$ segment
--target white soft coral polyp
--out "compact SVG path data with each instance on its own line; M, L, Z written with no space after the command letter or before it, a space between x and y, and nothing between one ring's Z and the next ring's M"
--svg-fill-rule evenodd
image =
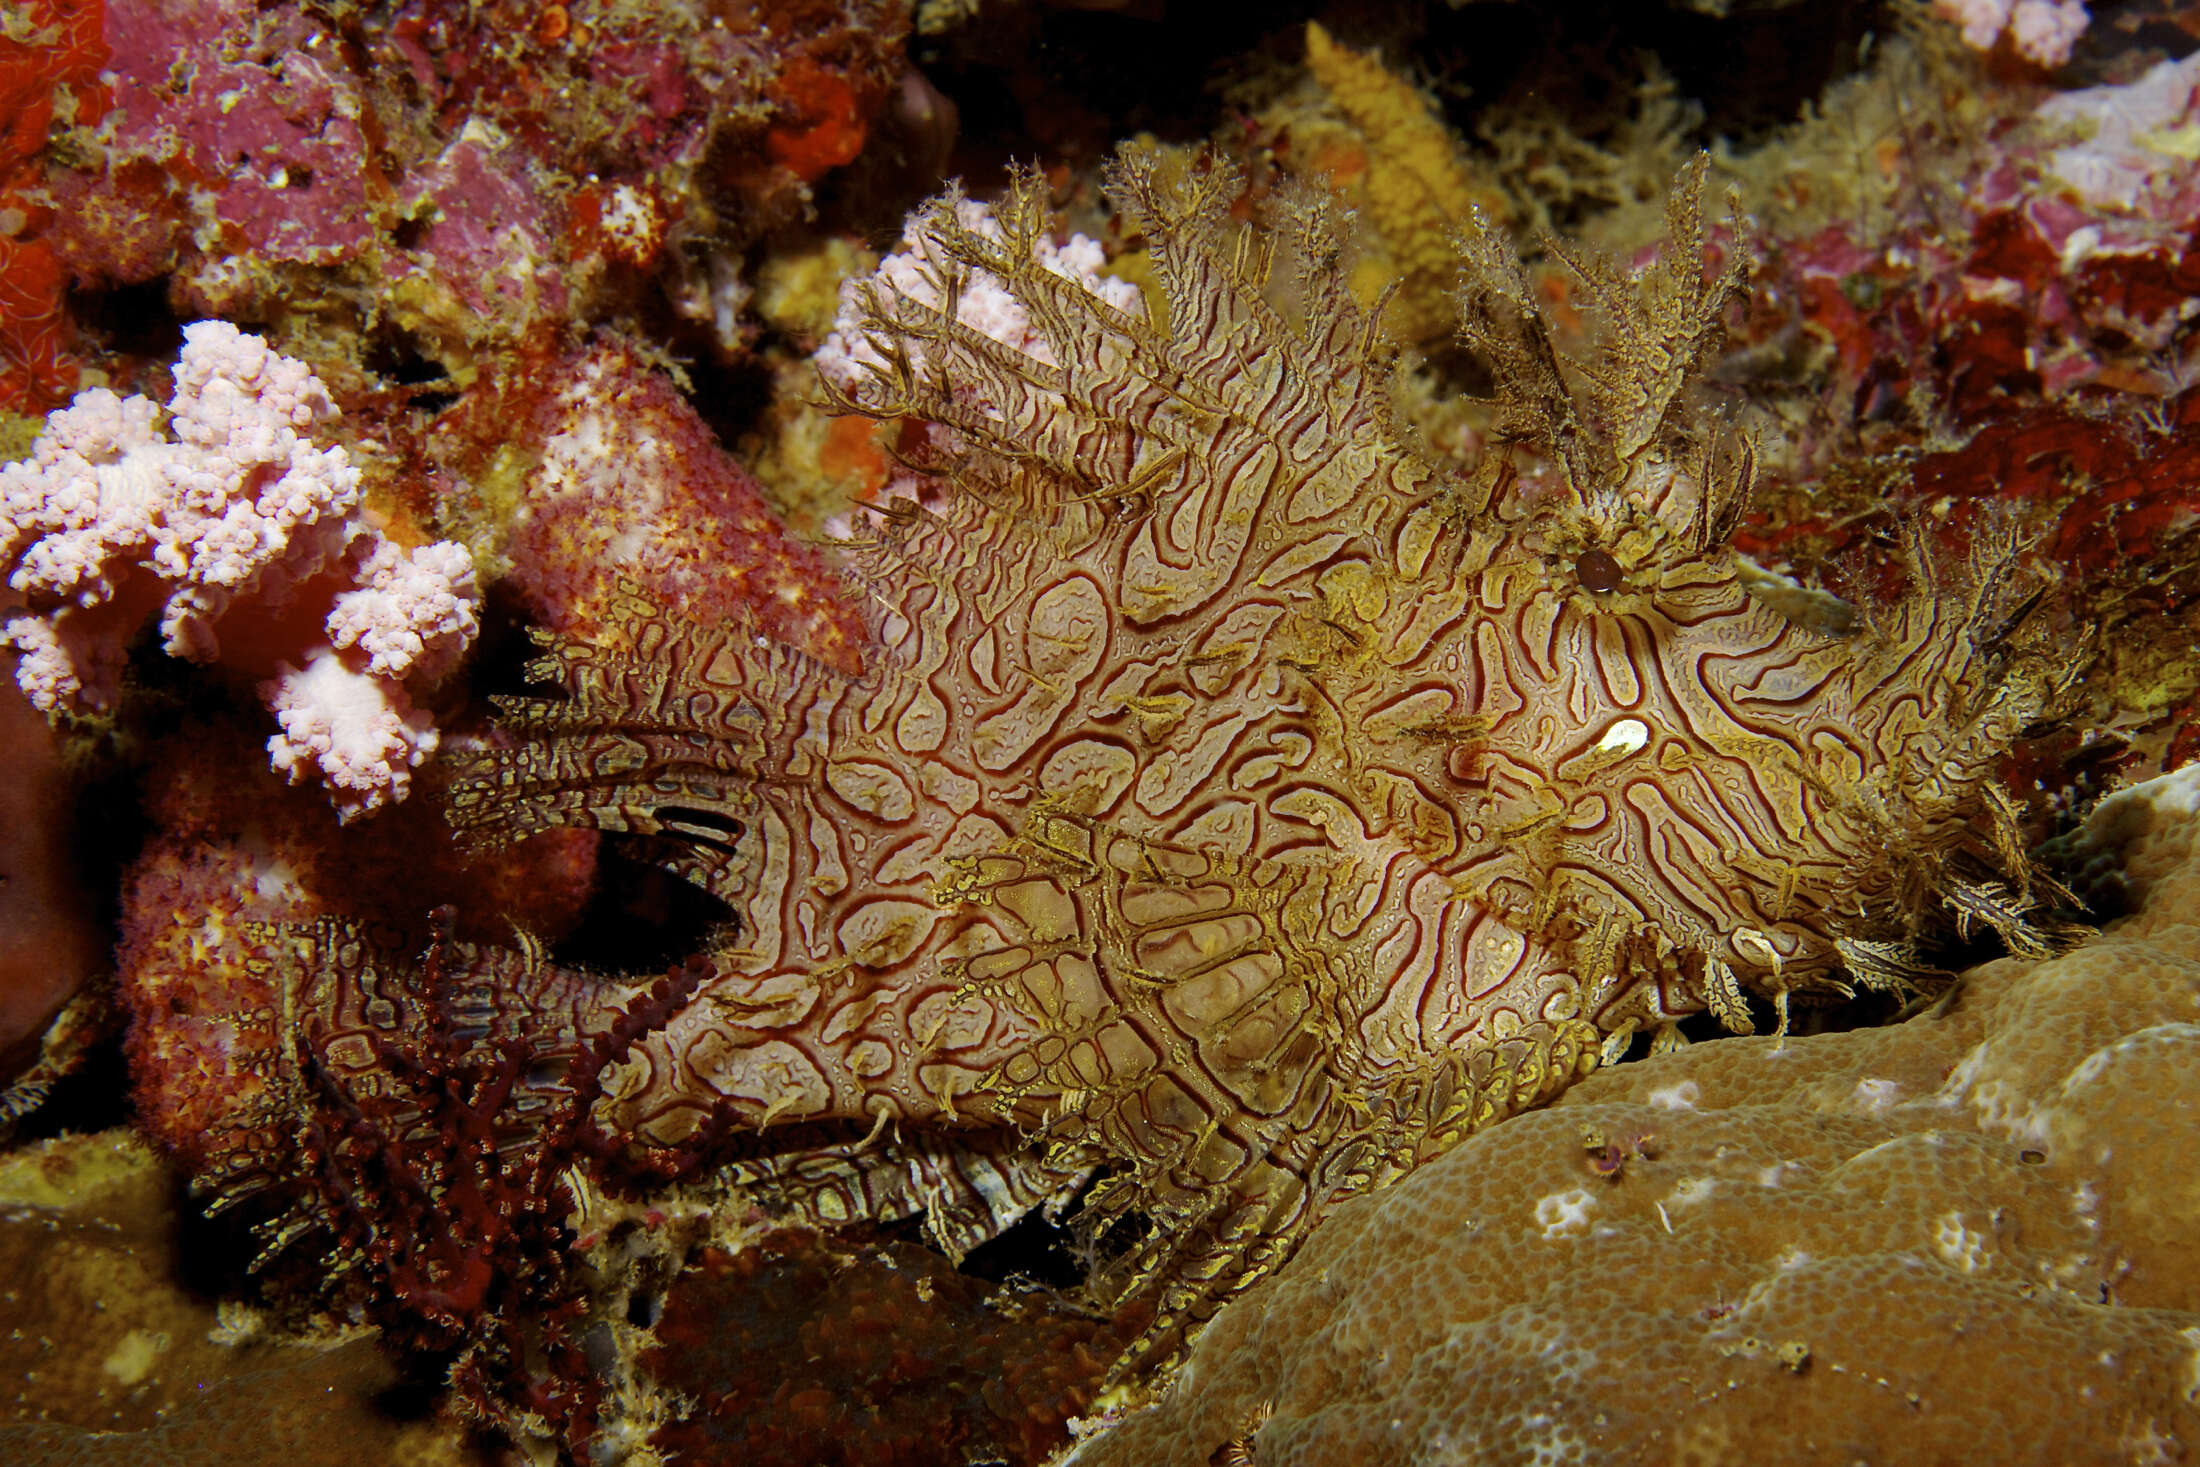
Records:
M476 636L478 596L472 558L463 546L443 541L408 552L384 540L359 569L360 589L339 594L325 627L336 648L356 648L368 657L368 672L397 680L417 674L432 680L446 672Z
M95 606L115 592L108 566L118 553L137 552L149 543L163 484L157 450L163 447L154 426L158 408L142 396L123 400L103 387L81 394L72 405L51 415L29 461L0 468L0 550L16 562L8 583L16 590Z
M435 752L440 736L430 716L412 706L400 682L353 667L337 649L324 646L309 652L304 669L282 663L277 677L261 685L261 694L283 729L267 741L273 767L295 784L317 776L326 784L341 819L346 820L405 798L413 771Z
M59 617L111 603L133 582L161 604L160 628L170 654L207 662L220 656L214 625L238 601L276 602L298 582L326 568L361 534L359 474L341 447L320 448L299 433L335 416L335 406L311 371L223 321L188 325L167 415L172 438L158 432L159 409L148 399L93 388L50 417L28 460L0 469L0 549L14 562L8 583L32 605ZM103 704L110 677L22 678L24 690L45 711ZM119 663L133 624L106 627L111 646L93 647L89 628L74 631L102 668ZM34 635L11 624L7 640L20 648Z
M297 649L261 690L286 730L271 745L278 767L297 779L317 769L347 816L403 796L409 774L436 747L432 723L413 707L404 682L421 688L450 672L478 631L473 562L465 547L445 541L408 551L386 540L364 511L358 471L341 446L317 444L312 433L338 416L336 404L312 370L223 321L188 325L162 432L162 410L147 398L92 388L49 417L29 459L0 468L0 559L22 604L0 629L0 645L17 651L17 684L47 713L98 711L114 703L129 642L154 612L169 655L207 664L223 660L217 625L251 621L257 664L232 670L260 676L286 639Z
M2053 68L2067 64L2077 41L2089 25L2090 17L2083 0L1934 0L1934 10L1960 27L1965 42L1977 50L1991 50L2006 31L2013 50L2039 66Z
M867 314L866 285L889 303L898 298L937 310L946 298L950 267L929 252L929 210L921 209L909 217L899 250L886 256L871 276L843 283L834 331L822 342L814 360L820 375L860 401L886 362L861 324ZM1023 305L999 278L985 270L964 271L955 300L957 322L1045 364L1055 365L1054 354ZM1044 237L1033 242L1033 259L1048 271L1074 282L1107 304L1127 314L1143 314L1143 298L1136 284L1101 274L1107 256L1101 244L1078 233L1059 245ZM956 220L967 230L997 244L1006 234L988 206L966 199L955 202ZM912 370L923 371L922 348L905 340Z

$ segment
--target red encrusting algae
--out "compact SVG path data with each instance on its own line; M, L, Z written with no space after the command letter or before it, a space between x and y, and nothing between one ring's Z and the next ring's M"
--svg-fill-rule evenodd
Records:
M69 354L71 331L64 304L69 275L51 242L42 236L52 211L27 193L41 175L37 164L58 109L65 103L70 120L80 125L95 121L106 107L106 93L98 78L109 52L103 37L104 0L26 0L14 9L22 22L0 33L0 410L42 411L64 401L76 383L76 364Z

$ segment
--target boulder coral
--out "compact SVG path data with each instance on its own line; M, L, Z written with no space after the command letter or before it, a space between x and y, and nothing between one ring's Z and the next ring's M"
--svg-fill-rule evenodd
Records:
M1238 1460L1262 1463L1905 1461L2158 1462L2199 1438L2200 1272L2188 1243L2200 1218L2200 1187L2190 1170L2200 1119L2200 767L2188 767L2106 801L2072 844L2092 889L2121 883L2138 910L2066 956L1987 963L1909 1023L1845 1033L1707 1043L1591 1076L1553 1106L1482 1134L1388 1191L1342 1208L1286 1269L1215 1319L1163 1401L1071 1453L1075 1465L1203 1463L1235 1441Z
M378 1399L398 1383L397 1373L364 1331L326 1331L308 1339L281 1339L255 1311L206 1297L185 1279L176 1187L150 1147L124 1131L52 1139L0 1159L0 1287L9 1327L0 1341L0 1372L12 1384L0 1401L0 1459L20 1467L78 1467L280 1461L302 1467L404 1463L414 1467L458 1467L483 1461L452 1414L403 1421Z

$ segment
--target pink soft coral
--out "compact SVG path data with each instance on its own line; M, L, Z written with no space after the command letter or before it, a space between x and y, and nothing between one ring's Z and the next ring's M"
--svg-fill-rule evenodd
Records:
M322 646L308 652L303 670L284 663L280 676L261 684L261 692L283 729L267 741L273 767L295 783L319 775L345 818L406 796L412 771L434 752L440 736L429 716L411 706L401 683L356 669L332 647Z
M294 780L317 768L347 816L402 796L411 770L435 748L432 723L414 710L401 681L429 682L447 672L474 636L477 596L469 552L448 541L409 552L386 540L363 515L358 472L341 447L319 447L310 434L338 413L324 386L305 365L221 321L188 326L163 436L155 403L94 388L51 416L29 459L0 470L0 556L13 565L9 583L26 604L0 628L0 644L18 650L17 682L35 705L49 713L104 708L113 702L128 641L154 612L168 652L200 663L224 660L217 623L248 623L247 646L294 649L278 662L261 692L285 723L271 750Z
M2078 37L2085 31L2091 18L2082 0L1935 0L1935 10L1961 27L1964 40L1975 49L1990 50L2005 31L2018 54L2043 67L2059 67L2068 61Z
M470 552L454 542L439 542L407 552L386 541L379 544L358 570L363 587L338 595L325 626L335 648L356 648L367 657L367 671L378 678L436 680L447 672L476 636L478 596Z
M344 818L405 797L412 771L435 751L439 736L430 716L414 708L405 691L406 678L429 684L448 672L478 633L478 597L471 554L455 542L438 542L410 552L380 540L356 572L364 586L338 595L324 625L331 644L309 649L303 669L286 662L259 690L283 727L268 743L272 764L296 783L319 773Z
M869 276L843 281L834 329L814 353L814 367L824 380L856 403L880 403L894 376L875 333L864 324L871 314L898 315L901 300L934 309L953 293L958 323L1048 367L1059 365L1044 335L1031 321L1025 307L996 275L980 268L965 269L939 257L932 230L934 204L909 215L899 250L887 255ZM1145 300L1137 284L1102 273L1109 260L1101 244L1082 234L1072 233L1061 245L1043 234L1032 242L1032 257L1050 272L1076 284L1118 312L1143 317ZM1007 233L988 205L960 198L952 203L952 217L958 227L994 244L1005 243ZM906 470L888 482L883 497L903 496L930 503L937 488ZM953 388L964 405L987 417L999 416L997 408L976 385L959 381ZM926 359L921 343L905 338L897 342L912 376L924 375ZM827 538L842 539L853 533L845 516L827 521ZM956 442L953 431L933 424L926 430L946 446Z
M835 327L814 356L817 371L859 401L874 392L873 379L887 364L863 323L873 291L889 310L902 297L926 307L937 307L953 286L959 323L1050 366L1054 354L1022 305L999 279L983 269L959 270L935 256L927 229L931 209L923 209L908 218L900 250L885 257L871 276L843 283ZM1107 260L1102 246L1082 234L1073 234L1060 246L1044 236L1034 242L1033 257L1050 271L1077 284L1120 312L1143 315L1143 298L1135 284L1100 273ZM986 204L960 199L952 206L959 227L997 244L1005 241L1005 232ZM924 360L921 347L902 341L913 372L922 373Z

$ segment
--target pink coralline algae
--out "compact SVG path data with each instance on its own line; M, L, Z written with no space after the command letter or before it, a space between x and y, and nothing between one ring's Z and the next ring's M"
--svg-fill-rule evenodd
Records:
M94 388L51 416L29 459L0 470L0 548L25 607L7 620L0 642L18 651L17 683L36 706L49 713L105 710L115 702L128 641L155 612L169 654L266 678L259 691L283 725L269 746L275 764L295 781L319 775L347 816L404 796L411 772L436 749L437 730L406 694L446 674L475 635L477 595L469 551L448 541L408 551L386 540L362 510L359 474L342 447L319 447L309 434L338 415L325 387L305 366L222 321L189 326L163 433L156 403Z
M192 313L293 322L303 315L409 337L451 366L513 343L561 343L571 323L605 320L661 305L657 270L680 241L733 250L801 213L819 176L851 159L899 76L906 13L879 0L823 7L669 5L628 11L404 0L363 23L306 7L249 5L237 0L167 0L116 8L103 27L114 104L65 133L30 192L51 213L54 268L93 288L165 280L168 298Z
M158 137L144 137L133 150L159 161L190 191L189 218L214 227L231 242L249 241L273 260L327 264L365 249L370 235L369 202L388 187L372 165L357 84L330 39L318 37L302 12L265 36L262 47L228 47L245 6L202 5L116 7L107 26L117 63L112 121L119 144L145 126ZM192 57L187 78L142 64L145 57Z
M467 312L486 319L501 314L517 322L541 313L558 314L567 306L568 294L561 272L551 264L550 225L542 199L528 181L517 147L493 128L468 127L439 156L418 171L406 191L404 214L421 222L417 248L388 266L393 281L445 291Z
M1924 388L1963 426L1982 424L2035 399L2064 400L2133 390L2147 397L2172 397L2183 384L2168 364L2200 298L2200 177L2178 150L2200 121L2200 56L2160 63L2132 82L2060 94L2039 106L1959 181L1966 208L1958 229L1926 213L1866 230L1846 221L1829 224L1810 236L1771 243L1757 331L1762 340L1793 323L1831 346L1826 402L1833 418L1859 422L1889 413L1914 389Z

